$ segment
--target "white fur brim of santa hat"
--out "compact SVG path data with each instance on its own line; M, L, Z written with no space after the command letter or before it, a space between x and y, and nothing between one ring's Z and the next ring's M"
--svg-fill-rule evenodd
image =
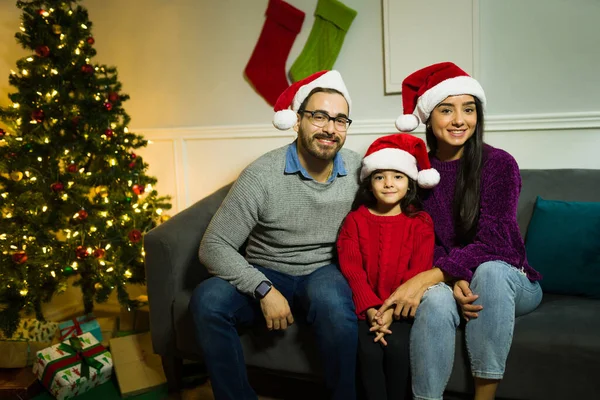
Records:
M369 148L362 161L362 165L360 173L360 180L363 181L371 175L374 171L381 170L395 170L405 174L412 179L417 181L418 185L423 188L431 188L437 185L440 180L439 172L431 167L428 157L425 143L418 137L407 134L394 134L381 137L375 140Z
M420 123L428 120L434 108L447 97L458 95L471 95L478 98L485 110L486 100L485 93L478 81L471 77L453 63L447 62L429 66L413 73L402 82L402 94L404 113L396 119L395 125L398 130L404 132L410 132L416 129Z
M438 171L431 168L426 170L418 171L415 157L403 150L390 148L383 149L364 158L360 176L361 182L375 171L380 170L394 170L399 171L416 181L419 186L425 188L433 188L440 182L440 176Z
M329 71L321 71L314 74L289 86L279 97L274 107L275 114L273 120L273 125L280 130L286 130L291 128L297 123L297 112L300 106L312 90L319 87L322 88L334 89L340 92L346 100L350 110L351 104L351 100L347 89L340 73L334 69Z

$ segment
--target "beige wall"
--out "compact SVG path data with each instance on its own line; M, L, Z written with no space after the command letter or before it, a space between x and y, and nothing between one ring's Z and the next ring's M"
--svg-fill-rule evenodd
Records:
M158 191L173 196L174 212L179 211L235 178L245 165L266 151L292 141L294 132L279 132L271 126L272 108L254 92L242 74L262 28L267 0L145 0L85 0L81 3L89 10L98 53L95 61L116 66L124 89L132 98L125 106L132 119L131 129L146 136L153 144L141 152L150 166L149 173L158 177ZM521 0L479 0L478 76L488 96L487 141L512 153L523 168L600 168L600 95L600 81L594 78L600 61L597 40L600 35L600 3L596 0L534 0L525 2ZM393 121L402 112L400 95L384 95L382 4L379 0L342 0L358 12L335 65L343 75L353 99L352 117L354 121L346 146L361 152L379 135L395 132ZM13 1L1 1L0 9L0 104L7 105L8 76L17 59L26 54L13 39L21 16ZM316 0L288 0L307 14L302 29L295 42L287 63L288 69L302 49L311 29ZM448 34L433 43L422 43L423 51L435 51L436 46L453 46L452 25L461 21L448 21ZM420 40L419 31L407 32L407 40ZM63 303L70 304L77 295L62 295ZM427 28L424 14L422 28ZM403 24L400 16L395 23Z

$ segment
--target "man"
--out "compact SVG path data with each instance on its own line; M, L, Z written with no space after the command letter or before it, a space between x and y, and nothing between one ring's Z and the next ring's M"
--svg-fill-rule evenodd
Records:
M194 291L189 307L196 327L196 337L203 351L215 398L236 400L257 398L248 382L241 344L236 327L264 320L269 330L284 330L294 322L294 313L301 313L314 331L323 362L326 383L334 399L354 399L357 326L350 288L334 262L334 248L339 227L350 208L358 187L358 173L362 159L357 153L343 148L350 121L349 117L350 97L338 71L322 71L292 85L281 94L275 106L274 125L279 129L294 128L299 137L293 143L265 154L249 165L238 178L209 225L200 245L200 260L214 276L203 282ZM248 240L244 257L237 251Z

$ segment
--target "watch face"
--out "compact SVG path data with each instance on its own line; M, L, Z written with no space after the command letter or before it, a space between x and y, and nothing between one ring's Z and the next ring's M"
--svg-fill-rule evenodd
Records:
M271 284L268 282L264 281L259 284L255 291L256 298L257 296L260 300L261 299L268 293L271 288Z

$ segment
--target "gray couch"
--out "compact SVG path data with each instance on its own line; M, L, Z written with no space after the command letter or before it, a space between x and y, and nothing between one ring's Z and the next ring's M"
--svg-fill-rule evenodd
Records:
M544 400L587 399L600 398L600 300L565 295L545 294L542 304L533 313L517 318L513 343L507 364L507 371L498 391L498 398ZM188 309L188 303L193 289L210 275L199 262L197 253L200 240L211 218L230 188L226 186L176 215L147 234L145 238L146 265L152 339L155 353L162 356L163 364L171 389L180 388L183 359L202 360L202 354L193 336L193 326ZM314 341L306 326L294 324L283 334L266 334L262 326L240 332L247 365L283 374L320 379L321 369ZM522 170L523 186L518 208L518 221L525 237L537 195L553 200L600 202L600 170L571 170ZM458 330L454 371L447 387L449 393L473 393L464 343L463 330Z

